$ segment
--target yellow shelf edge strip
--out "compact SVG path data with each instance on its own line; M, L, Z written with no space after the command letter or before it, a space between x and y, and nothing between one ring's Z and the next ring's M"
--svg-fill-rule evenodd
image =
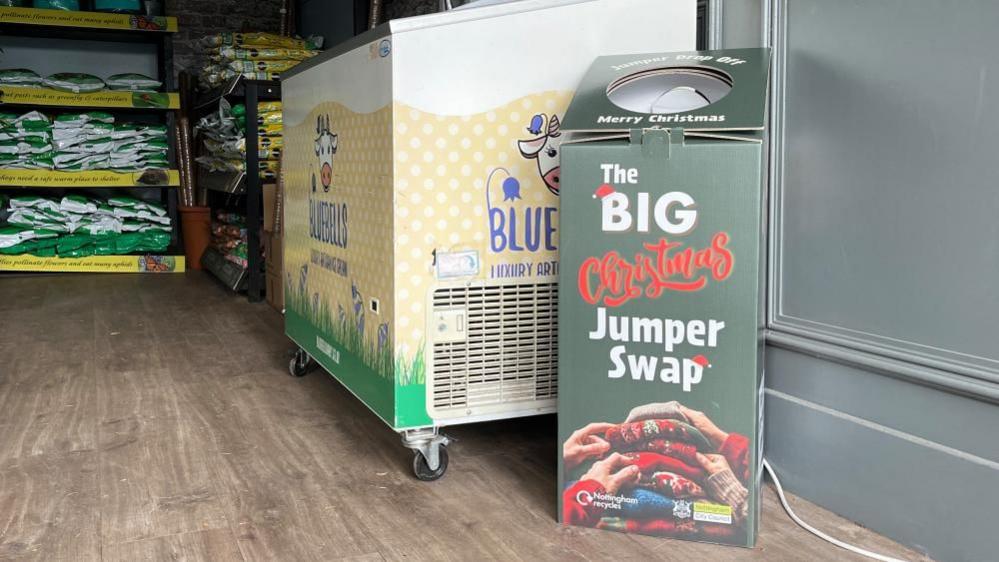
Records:
M140 172L121 172L98 170L76 172L45 170L0 169L0 187L42 188L47 187L69 188L124 187L175 187L180 185L179 170L148 170Z
M47 88L4 86L0 88L0 103L45 106L89 107L102 108L140 108L163 109L180 109L179 93L146 93L123 91L104 91L78 94L60 91Z
M0 271L62 272L95 273L183 273L186 269L186 261L184 256L158 255L126 255L92 256L77 258L43 257L28 255L0 255Z
M0 23L49 26L72 27L76 28L157 32L177 32L177 21L176 17L154 16L145 16L121 14L14 7L0 7Z

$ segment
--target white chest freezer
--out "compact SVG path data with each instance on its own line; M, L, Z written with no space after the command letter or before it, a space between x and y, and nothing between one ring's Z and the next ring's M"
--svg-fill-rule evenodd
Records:
M286 333L301 349L292 370L300 372L309 356L339 380L418 452L415 459L442 473L437 428L445 425L554 412L557 392L556 337L561 119L584 72L598 55L689 50L695 48L695 0L522 0L391 21L300 65L283 78L284 124Z

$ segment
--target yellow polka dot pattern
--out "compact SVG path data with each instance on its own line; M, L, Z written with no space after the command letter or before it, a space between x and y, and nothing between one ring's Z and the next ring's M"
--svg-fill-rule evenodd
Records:
M370 114L357 114L332 101L316 107L303 124L286 129L284 163L286 190L286 233L285 262L290 284L296 286L301 265L309 264L307 294L317 293L330 303L334 315L339 304L350 315L352 310L351 281L357 284L366 308L365 339L373 342L379 324L389 323L390 341L395 343L395 355L411 361L428 339L425 333L428 298L437 286L487 281L493 265L557 260L557 251L491 253L486 191L489 174L498 168L519 181L521 200L503 202L503 190L495 181L488 187L492 205L521 210L530 207L557 207L559 199L546 188L535 161L522 157L517 142L537 137L526 130L535 114L563 116L572 92L548 92L520 98L506 105L473 115L445 116L420 111L399 102ZM313 173L318 174L319 159L315 154L316 118L329 115L331 131L339 136L333 167L333 182L329 193L318 192L315 198L348 205L349 243L346 250L309 238L309 198ZM450 281L437 281L433 261L434 253L461 251L477 250L481 264L478 276ZM309 263L312 249L323 251L347 261L350 273L347 279ZM372 297L380 300L381 313L375 317L368 308ZM552 281L552 277L513 278L510 282Z
M503 203L503 190L496 180L489 186L492 205L516 208L558 206L558 198L547 189L538 170L537 161L522 158L517 142L537 137L526 130L535 114L557 115L561 118L572 96L572 92L547 92L518 99L504 106L477 114L454 117L426 113L396 101L394 121L396 244L395 282L397 301L395 340L404 356L409 357L426 341L425 326L429 294L438 286L456 283L436 280L432 253L477 250L482 264L476 281L488 280L490 268L493 264L547 261L557 260L557 252L509 253L493 254L490 250L490 235L485 183L492 171L501 167L520 182L522 199ZM519 278L517 282L531 281L537 278ZM461 278L458 283L469 282L469 278Z
M342 307L352 324L354 320L351 284L355 283L362 297L365 312L364 341L375 345L379 324L389 324L390 343L394 304L391 268L392 242L392 164L391 111L389 107L367 114L358 114L337 103L327 102L315 108L304 123L286 130L284 159L286 236L285 265L292 287L297 288L301 266L308 263L307 295L319 294L321 300L330 303L330 314L337 315L338 306ZM347 206L348 243L345 249L309 237L309 200L314 174L319 175L319 160L315 151L317 116L329 116L330 130L337 135L338 146L333 162L333 176L329 192L323 192L320 181L314 199ZM347 261L349 276L344 277L310 262L313 249ZM379 315L371 312L370 301L373 297L379 301Z

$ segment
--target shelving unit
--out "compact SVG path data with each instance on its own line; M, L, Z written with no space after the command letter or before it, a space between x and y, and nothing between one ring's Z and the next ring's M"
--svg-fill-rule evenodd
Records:
M198 99L195 108L199 117L217 108L221 98L234 102L242 102L246 108L246 123L245 142L246 150L245 173L211 173L199 167L199 184L218 194L241 197L241 206L245 211L247 226L247 272L245 284L249 301L258 302L262 300L265 280L264 263L260 235L262 228L263 182L257 172L259 164L258 143L258 130L254 125L258 120L257 106L260 101L276 101L281 99L280 83L276 81L260 81L237 78L224 86L210 91ZM233 277L231 268L220 268L213 266L218 260L206 262L206 268L231 287ZM240 283L235 289L243 288Z
M169 139L168 160L175 163L174 111L180 107L179 95L174 92L172 34L178 30L175 17L159 17L8 7L0 7L0 33L4 36L33 38L42 41L52 39L109 42L128 44L155 44L158 78L164 85L166 92L152 94L116 91L76 94L35 87L0 87L0 108L39 109L45 111L60 110L105 110L139 119L159 121L167 125ZM29 255L0 255L0 271L91 272L184 272L186 264L180 248L177 187L180 183L178 170L147 170L139 172L119 172L104 170L75 172L43 170L0 169L0 190L35 189L108 189L133 191L160 190L160 201L166 205L173 229L171 245L165 255L92 256L81 258L46 258Z

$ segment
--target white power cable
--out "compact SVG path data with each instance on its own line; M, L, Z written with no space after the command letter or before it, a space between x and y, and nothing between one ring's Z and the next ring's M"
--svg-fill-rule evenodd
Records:
M807 531L828 542L847 550L866 557L884 562L907 562L899 559L872 552L839 540L813 527L799 518L793 511L786 500L781 484L775 472L766 459L763 459L763 466L772 479L782 505L785 510L792 520Z

